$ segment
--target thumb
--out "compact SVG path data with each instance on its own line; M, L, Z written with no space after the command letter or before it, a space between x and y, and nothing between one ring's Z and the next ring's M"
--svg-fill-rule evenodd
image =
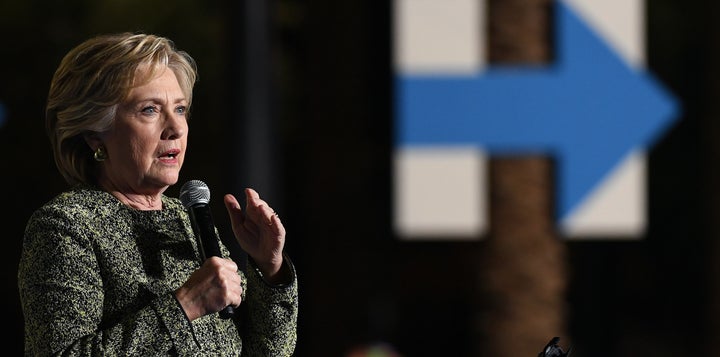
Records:
M243 214L242 209L235 196L231 194L226 194L224 197L224 203L229 216L231 221L231 226L235 227L243 223Z

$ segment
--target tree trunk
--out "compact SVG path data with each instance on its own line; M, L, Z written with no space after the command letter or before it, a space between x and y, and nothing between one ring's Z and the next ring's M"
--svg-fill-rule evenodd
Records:
M567 346L565 293L567 283L566 270L566 248L556 232L556 219L554 215L555 177L551 158L531 154L491 158L489 167L490 213L490 233L482 250L479 288L481 304L479 322L481 339L477 355L503 357L536 356L553 336L561 336L561 345ZM529 65L548 64L551 56L551 2L547 0L488 0L489 42L488 51L491 64L514 65Z

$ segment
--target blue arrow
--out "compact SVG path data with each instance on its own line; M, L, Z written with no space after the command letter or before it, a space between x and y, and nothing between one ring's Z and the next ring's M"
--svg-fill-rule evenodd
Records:
M397 105L397 144L401 146L462 145L478 145L493 155L540 153L552 155L556 158L559 216L564 219L606 175L634 149L650 147L675 119L679 104L647 73L638 72L628 66L562 2L556 2L556 61L551 67L493 67L482 73L466 76L399 76L396 83Z

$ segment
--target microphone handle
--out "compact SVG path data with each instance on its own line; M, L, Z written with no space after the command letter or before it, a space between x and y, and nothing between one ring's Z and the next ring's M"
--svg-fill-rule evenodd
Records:
M221 257L219 242L219 238L216 233L209 206L206 204L193 205L188 211L191 216L191 220L196 237L202 260L204 261L209 257L216 256ZM231 318L234 314L234 307L229 305L219 312L219 316L223 319Z
M229 305L219 312L219 317L223 319L228 319L234 316L235 312L234 307Z

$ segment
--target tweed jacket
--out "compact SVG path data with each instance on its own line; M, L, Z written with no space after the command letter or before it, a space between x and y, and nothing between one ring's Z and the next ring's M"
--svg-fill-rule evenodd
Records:
M18 284L25 325L25 356L63 355L114 356L290 356L295 348L298 306L298 289L295 268L286 256L285 262L292 272L292 282L283 286L271 285L264 281L255 264L249 259L246 270L241 270L243 289L243 302L235 319L221 319L214 313L189 322L173 292L201 265L199 252L187 212L178 199L162 195L163 210L141 211L126 206L109 193L90 186L78 186L61 193L33 213L26 226L18 272ZM229 250L220 242L223 254L229 258Z

